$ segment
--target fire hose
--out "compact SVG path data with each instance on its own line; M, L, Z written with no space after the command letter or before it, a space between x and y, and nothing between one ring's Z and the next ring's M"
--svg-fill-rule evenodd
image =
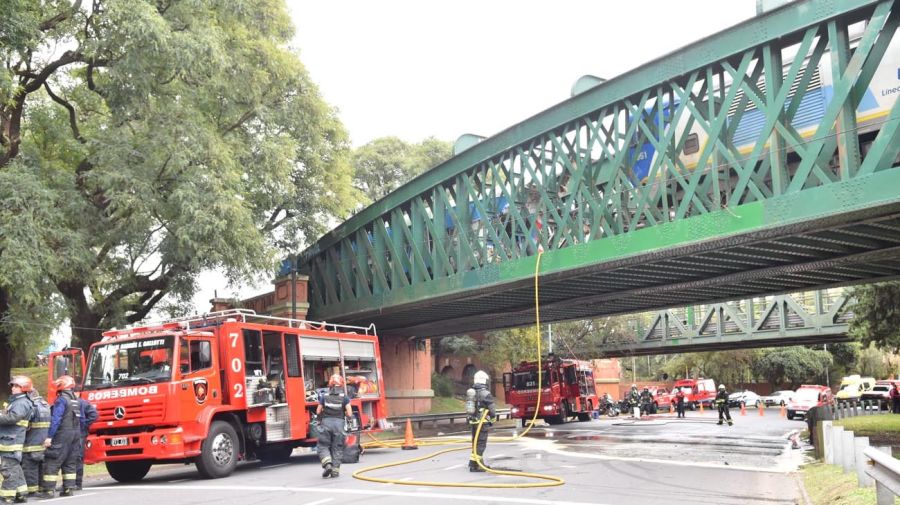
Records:
M356 479L379 483L418 486L476 488L527 488L559 486L565 483L564 479L554 476L506 469L492 468L485 465L476 451L476 443L488 413L486 409L482 409L482 413L471 441L463 438L449 439L425 439L419 442L424 446L467 445L445 449L415 458L372 466L358 470L351 475ZM415 463L447 453L463 451L471 449L471 460L476 462L481 469L490 474L520 477L537 480L540 482L500 483L452 482L401 480L372 477L364 474L381 469ZM534 279L534 290L536 319L537 383L542 384L539 296L539 274L542 252L539 251L536 260ZM522 433L509 437L490 437L489 441L495 443L513 442L525 436L533 427L537 419L541 398L542 388L538 386L536 404L532 419L526 423L526 428ZM376 447L398 448L402 442L380 441L374 440L363 445L365 448Z

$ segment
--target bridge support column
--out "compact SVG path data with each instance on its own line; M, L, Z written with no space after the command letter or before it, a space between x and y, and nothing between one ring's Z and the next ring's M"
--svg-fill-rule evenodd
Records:
M411 340L403 337L381 337L382 371L384 375L385 392L389 416L429 413L431 406L431 401L434 396L434 392L431 386L431 376L433 368L433 358L431 354L431 342L426 339Z

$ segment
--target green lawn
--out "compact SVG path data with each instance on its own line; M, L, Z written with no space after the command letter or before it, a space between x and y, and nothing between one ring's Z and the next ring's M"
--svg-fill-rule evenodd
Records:
M844 474L841 467L817 462L803 467L802 472L804 486L813 505L873 505L876 499L874 488L859 488L855 472Z
M834 421L834 425L839 426L844 426L845 430L853 431L856 436L869 436L871 445L900 445L900 415L896 414L882 414L880 415L852 417Z
M456 413L465 411L465 404L464 400L461 400L454 397L444 397L436 396L432 398L430 414Z

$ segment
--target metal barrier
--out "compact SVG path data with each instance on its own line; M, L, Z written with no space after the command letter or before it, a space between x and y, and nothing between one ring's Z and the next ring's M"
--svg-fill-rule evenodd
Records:
M885 403L880 400L854 400L850 401L840 401L833 404L828 408L831 410L833 419L841 419L863 415L875 415L885 413L890 413L889 403L887 410L881 410Z
M876 505L894 505L895 496L900 496L900 462L891 455L870 447L864 451L864 455L871 460L870 467L865 469L865 473L874 479L876 487Z
M431 423L432 427L436 426L439 421L448 421L451 426L455 421L459 419L465 420L468 415L464 412L455 412L451 413L431 414L420 414L392 417L387 420L395 425L401 426L408 419L413 423L417 423L417 428L422 428L425 423ZM496 413L499 418L511 419L510 409L497 409Z

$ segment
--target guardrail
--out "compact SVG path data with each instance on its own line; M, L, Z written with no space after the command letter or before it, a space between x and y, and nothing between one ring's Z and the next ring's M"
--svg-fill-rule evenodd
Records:
M417 428L422 428L425 423L431 423L432 427L436 426L440 421L448 421L451 426L455 421L461 419L465 421L467 417L466 412L452 412L454 413L431 414L419 414L391 417L386 420L396 425L400 425L408 419L413 423L417 423ZM511 418L510 409L497 409L496 413L499 418Z
M864 455L870 460L870 467L865 469L865 473L874 479L876 487L876 505L893 505L895 500L895 496L900 495L900 460L896 459L891 455L871 447L864 451Z

